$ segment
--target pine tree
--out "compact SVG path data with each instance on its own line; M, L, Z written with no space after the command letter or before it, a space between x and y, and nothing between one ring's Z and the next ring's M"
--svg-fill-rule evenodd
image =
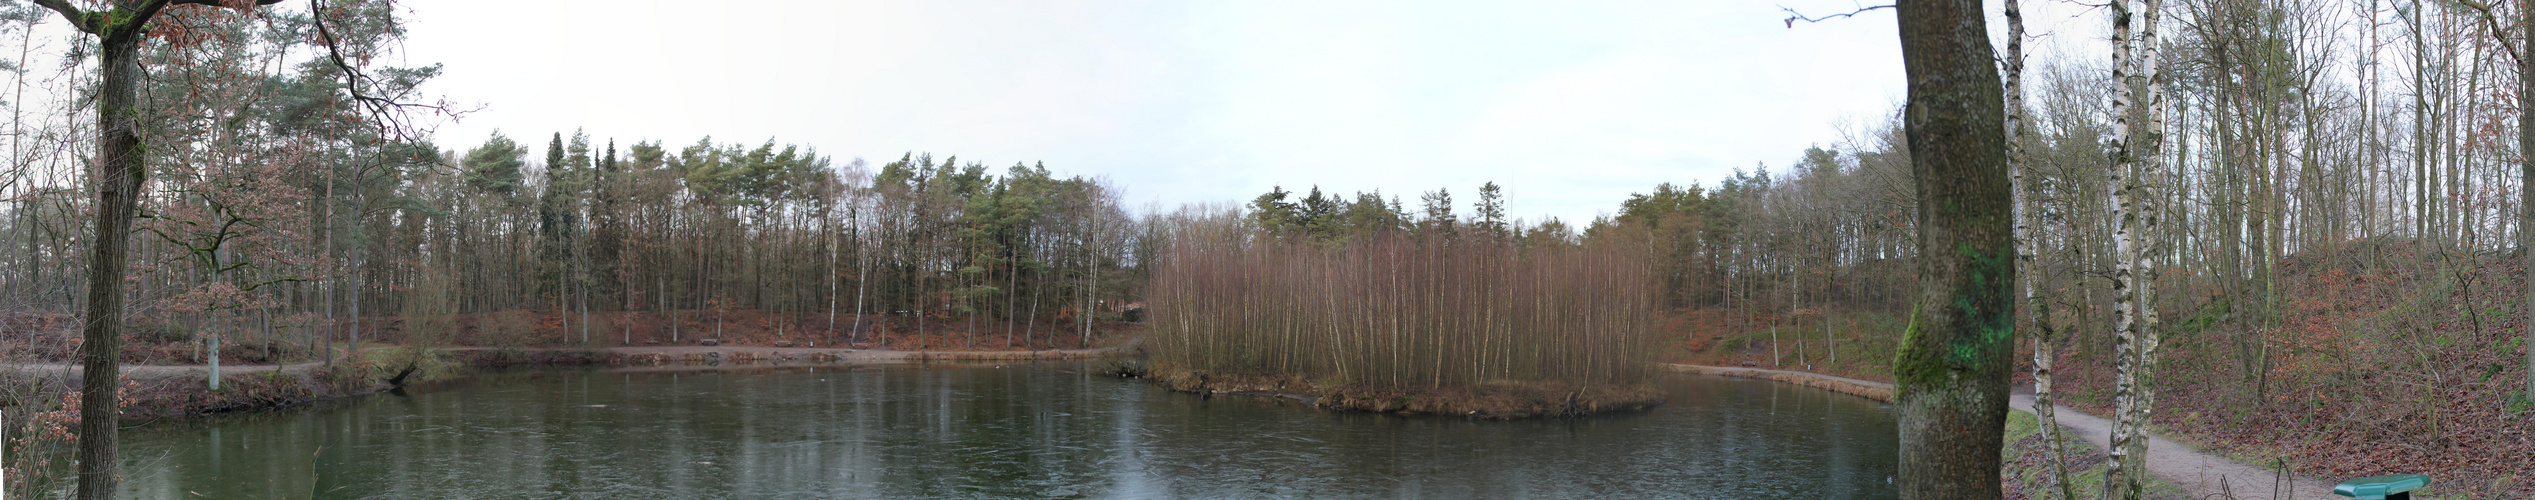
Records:
M513 141L496 130L481 146L469 150L460 164L465 170L463 180L466 184L481 190L507 195L516 192L520 187L526 151Z
M1477 219L1474 225L1481 231L1492 237L1506 238L1509 234L1507 221L1505 219L1501 189L1495 182L1487 182L1479 190L1479 200L1473 205Z
M1422 234L1441 234L1449 238L1458 232L1458 220L1453 211L1451 196L1446 189L1439 189L1421 196L1424 219L1420 221L1418 228Z

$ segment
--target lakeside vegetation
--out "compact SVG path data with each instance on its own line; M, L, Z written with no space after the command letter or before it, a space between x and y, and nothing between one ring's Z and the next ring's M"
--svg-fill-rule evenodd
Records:
M1494 416L1571 415L1611 409L1642 408L1659 398L1644 386L1655 350L1655 297L1643 248L1615 237L1581 238L1512 225L1501 218L1493 184L1483 189L1476 220L1465 226L1452 216L1446 191L1429 193L1430 217L1405 216L1370 194L1356 211L1336 211L1317 190L1297 204L1284 206L1282 190L1260 197L1246 213L1224 209L1183 211L1166 223L1174 237L1163 255L1148 299L1155 313L1147 346L1156 379L1182 390L1302 392L1323 395L1324 406L1366 410Z

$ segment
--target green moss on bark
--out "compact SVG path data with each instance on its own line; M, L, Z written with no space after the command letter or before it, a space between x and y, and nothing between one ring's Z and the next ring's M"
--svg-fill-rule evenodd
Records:
M1923 344L1921 337L1927 334L1919 306L1914 305L1893 365L1896 394L1896 399L1902 398L1903 393L1944 383L1948 369L1938 357L1918 355L1917 351Z

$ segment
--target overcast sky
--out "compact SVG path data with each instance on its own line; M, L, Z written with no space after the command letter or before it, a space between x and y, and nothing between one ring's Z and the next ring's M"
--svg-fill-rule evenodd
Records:
M912 150L1000 167L1038 161L1061 173L1103 177L1124 190L1130 205L1244 201L1275 186L1346 193L1377 190L1415 206L1419 192L1449 187L1464 212L1483 181L1505 185L1510 215L1536 220L1549 215L1580 223L1661 182L1712 184L1734 168L1783 167L1809 145L1838 143L1845 122L1855 130L1885 119L1904 95L1892 11L1788 28L1779 4L1770 1L1430 2L969 1L965 0L744 2L436 0L407 3L407 64L444 63L433 92L483 109L438 130L439 145L460 150L480 144L494 129L541 150L548 134L584 129L600 142L657 139L677 147L704 137L754 144L770 139L814 147L842 163L858 157L879 165ZM1849 0L1784 0L1783 5L1812 13L1845 12L1860 4Z

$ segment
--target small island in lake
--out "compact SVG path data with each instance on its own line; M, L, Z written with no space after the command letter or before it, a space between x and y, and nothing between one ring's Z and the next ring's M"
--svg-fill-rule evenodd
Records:
M1663 403L1662 396L1647 381L1658 344L1652 323L1655 307L1645 256L1620 232L1580 238L1561 226L1530 228L1504 222L1492 184L1482 190L1478 219L1463 225L1448 217L1416 220L1377 203L1354 208L1383 215L1297 209L1280 190L1261 197L1247 214L1183 210L1168 223L1177 226L1150 291L1149 376L1165 387L1188 392L1284 395L1332 409L1504 419L1567 416L1642 409ZM1449 196L1440 191L1427 195L1428 203L1449 214Z

